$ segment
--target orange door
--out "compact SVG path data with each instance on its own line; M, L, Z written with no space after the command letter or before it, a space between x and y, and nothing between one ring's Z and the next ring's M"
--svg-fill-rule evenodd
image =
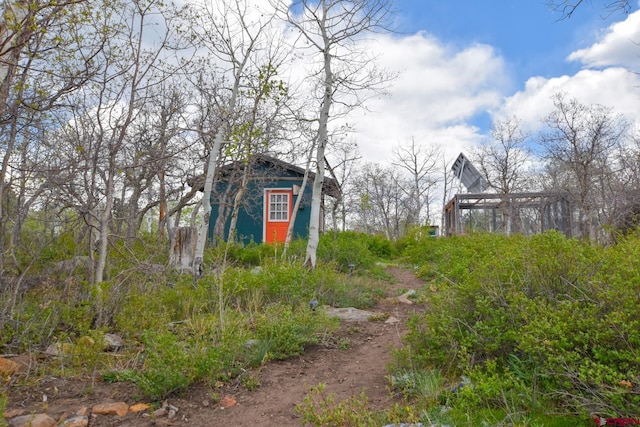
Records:
M264 240L266 243L285 242L286 235L290 220L292 211L292 201L293 197L292 190L274 189L265 190L265 236Z

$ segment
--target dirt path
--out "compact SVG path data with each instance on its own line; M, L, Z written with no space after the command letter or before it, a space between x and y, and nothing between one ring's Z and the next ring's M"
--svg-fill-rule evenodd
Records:
M215 416L221 425L248 426L301 426L301 421L294 410L295 405L300 403L311 387L322 383L326 384L326 392L335 394L337 400L346 399L364 390L372 406L381 408L387 406L391 397L387 388L388 384L386 366L392 359L392 349L401 347L401 339L406 330L405 321L410 314L419 309L415 306L399 304L395 298L398 289L418 288L424 284L411 273L400 268L393 268L388 271L395 276L397 281L387 287L387 298L379 303L372 311L387 313L401 321L399 323L387 324L382 321L351 323L342 323L340 336L349 340L350 344L347 349L315 347L300 357L266 366L262 373L261 386L256 392L239 393L237 397L239 405L235 407L216 411Z
M234 400L235 405L222 409L221 404L212 402L209 388L192 387L180 398L170 399L170 404L178 408L178 413L173 419L146 417L130 413L124 417L112 416L98 416L91 419L90 426L142 426L165 425L214 426L300 426L302 421L295 409L312 387L322 383L326 384L326 393L334 393L338 401L360 394L364 390L372 406L376 408L387 407L392 399L388 390L387 364L392 361L392 349L401 347L401 338L406 331L405 320L421 307L399 303L396 298L400 289L421 288L424 284L409 271L399 268L390 268L389 272L396 278L396 282L388 285L386 291L387 296L372 311L387 313L401 321L394 324L377 321L350 323L342 322L337 340L332 341L343 345L315 346L299 357L265 365L258 374L250 373L260 379L260 387L251 392L239 385L225 389L223 394ZM80 387L80 393L75 398L63 392L47 398L46 406L42 404L42 394L47 393L46 389L32 391L35 403L10 400L7 410L20 406L34 412L47 412L57 419L64 413L74 413L80 407L108 401L124 401L130 403L134 389L128 384L110 384L96 383L88 390L88 386L67 382L63 384L53 378L49 390L71 389Z

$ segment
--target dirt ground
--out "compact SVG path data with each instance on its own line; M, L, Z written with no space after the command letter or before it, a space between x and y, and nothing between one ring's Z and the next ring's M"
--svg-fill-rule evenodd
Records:
M406 331L405 320L413 313L424 308L400 303L395 298L400 290L419 289L425 284L407 270L393 267L388 270L396 279L394 283L388 284L386 290L387 298L380 301L372 311L385 313L401 321L394 324L377 321L350 323L343 322L333 345L316 345L302 355L285 361L269 363L256 372L247 372L261 384L256 390L249 391L238 383L219 390L219 397L226 397L223 401L214 403L209 387L192 387L178 398L169 399L169 404L178 409L175 418L151 417L142 413L130 413L124 417L101 415L91 417L89 425L93 427L120 426L186 425L191 426L300 426L303 420L295 411L295 405L300 404L310 388L321 383L326 384L326 393L334 393L337 400L347 399L364 391L372 407L381 408L389 406L394 399L388 389L387 364L392 361L392 350L401 346L401 338ZM124 401L130 405L135 403L135 386L125 383L108 384L100 382L95 383L50 377L35 386L14 389L10 391L9 401L6 411L23 410L27 413L47 413L57 420L65 414L72 414L84 407L90 408L99 403ZM223 409L225 403L232 405Z

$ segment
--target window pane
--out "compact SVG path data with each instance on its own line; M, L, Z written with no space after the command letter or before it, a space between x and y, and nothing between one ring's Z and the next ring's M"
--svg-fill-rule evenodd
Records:
M269 194L269 220L280 221L288 221L289 213L289 194L277 193L279 194Z

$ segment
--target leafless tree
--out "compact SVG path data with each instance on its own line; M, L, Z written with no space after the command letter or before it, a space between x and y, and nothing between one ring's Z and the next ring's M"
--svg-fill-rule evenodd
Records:
M292 3L276 0L271 0L293 28L297 30L301 44L297 47L302 51L306 49L313 58L317 57L319 65L313 76L317 83L316 99L318 103L317 112L310 120L317 122L316 168L312 191L309 233L305 262L311 269L316 267L316 253L319 240L321 205L321 197L325 172L325 154L329 141L329 123L331 119L358 105L362 105L364 95L387 80L388 76L376 71L373 60L358 43L369 33L385 30L388 24L391 11L391 2L387 0L297 0Z
M347 227L348 216L351 212L351 208L353 204L353 195L350 190L357 165L362 158L357 145L354 141L341 140L333 144L331 156L331 166L337 182L341 190L341 198L333 201L331 209L331 216L333 224L333 229L336 231L340 230L345 231Z
M611 205L606 223L612 226L612 230L618 230L624 233L637 228L640 224L640 171L638 167L640 160L640 137L636 134L632 134L625 144L622 144L614 156L614 160L612 166L615 172L606 189Z
M493 125L490 135L491 139L482 144L474 153L474 157L478 160L478 166L487 181L489 187L500 194L508 194L518 191L523 191L527 185L527 178L525 174L525 170L530 160L530 151L526 144L529 136L520 128L520 120L514 116L503 121L498 122Z
M581 216L579 223L581 236L596 240L598 223L597 218L599 209L605 209L607 205L607 198L602 192L603 185L613 175L612 164L612 157L622 142L628 126L624 118L607 107L600 105L585 105L574 99L567 99L564 94L560 93L553 96L555 110L545 120L547 130L540 135L540 142L546 151L545 156L551 168L560 168L556 176L564 180L557 182L561 189L570 193Z
M424 224L429 225L431 221L431 211L430 207L432 200L432 194L439 180L435 173L438 168L441 151L439 145L418 145L413 137L410 143L403 146L397 146L393 147L393 152L394 156L393 165L398 167L408 174L407 186L403 187L403 191L411 204L412 209L409 217L408 222L414 225L419 225Z
M123 149L122 185L120 189L120 195L116 200L116 230L123 224L126 228L126 238L130 241L136 237L146 214L158 208L158 229L159 237L162 241L165 229L169 224L167 220L168 200L181 193L182 176L173 176L176 169L181 173L180 163L185 163L191 144L185 137L183 129L186 121L183 113L186 109L188 92L184 85L177 83L163 83L151 88L132 125Z
M90 15L93 9L91 3L81 0L69 0L56 2L15 0L4 2L1 7L0 24L0 146L2 150L2 163L0 169L0 234L6 237L8 219L6 209L7 194L18 192L24 196L16 199L19 205L14 212L25 216L29 210L27 205L20 205L21 201L33 200L43 188L33 188L33 183L20 183L27 178L25 167L33 172L34 155L30 151L43 152L33 144L43 140L32 135L42 135L42 128L47 122L47 114L64 107L63 97L85 84L99 67L90 58L101 50L102 46L89 37L81 38L77 37L86 23L84 16ZM15 217L12 242L17 243L24 218ZM0 265L4 254L3 246L4 239L0 239ZM11 188L12 183L16 183L20 189Z
M528 183L525 173L530 157L530 152L526 144L528 135L521 130L519 118L512 117L502 121L496 122L491 129L491 139L481 145L474 153L478 163L480 171L484 176L490 188L500 194L507 195L525 189ZM510 234L511 229L512 207L508 202L502 208L503 224L506 234Z
M413 211L412 200L404 194L402 189L406 182L399 170L393 167L385 167L369 162L359 169L359 173L354 177L352 190L357 199L354 203L354 225L356 229L369 234L383 234L388 238L394 240L404 235L409 225Z
M571 18L574 13L585 3L591 3L591 1L579 0L549 0L546 4L553 10L561 13L562 19L566 19ZM602 5L604 10L610 14L621 11L624 13L628 13L632 8L632 0L601 0Z
M224 101L217 110L221 115L217 122L208 128L208 133L213 136L213 143L208 153L202 202L202 221L200 225L194 260L194 273L198 274L203 269L203 256L209 228L211 206L209 202L223 143L230 140L234 131L234 127L243 111L243 91L249 87L248 83L259 74L259 70L266 64L272 65L277 69L277 61L279 45L273 31L273 12L255 9L248 0L236 1L206 2L194 8L192 13L188 14L186 24L190 26L195 45L213 58L211 71L227 78L230 84L221 87L229 92L223 96ZM208 99L216 99L209 95Z
M129 1L109 0L102 4L102 13L91 15L92 21L87 24L101 40L103 48L93 59L100 64L100 72L92 76L89 84L70 98L68 114L59 114L58 127L51 132L58 137L51 140L50 149L54 154L51 167L59 172L52 182L84 219L90 232L90 254L94 259L93 281L98 287L105 280L109 242L113 232L113 214L126 211L124 200L131 194L137 200L136 189L128 186L131 180L125 172L134 168L141 172L142 166L127 148L132 145L132 138L141 137L136 127L144 121L142 111L152 95L152 90L166 80L166 72L157 72L168 55L167 47L172 39L171 25L165 18L163 3L155 0L141 0ZM153 37L147 38L149 30L153 30Z
M453 186L454 174L451 168L454 160L449 160L442 154L439 161L442 175L442 196L441 229L441 233L445 236L448 232L445 226L445 214L446 216L445 208L447 204L451 199L453 195Z

